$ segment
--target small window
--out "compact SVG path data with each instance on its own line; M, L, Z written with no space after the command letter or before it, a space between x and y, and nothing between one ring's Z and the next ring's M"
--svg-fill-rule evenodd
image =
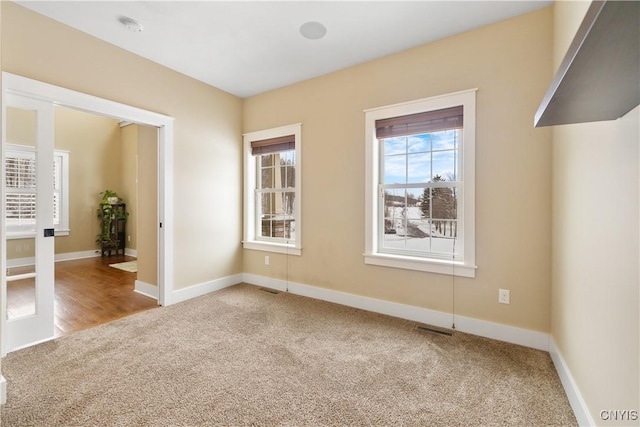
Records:
M300 177L301 125L292 125L274 129L249 133L244 136L245 156L245 227L244 248L301 255L300 240L301 223L300 208Z
M36 153L33 147L14 145L7 145L5 152L6 217L7 229L7 238L20 238L25 233L35 232L36 214ZM55 150L54 155L53 221L56 235L69 235L68 203L68 169L69 157L68 152Z
M472 277L475 273L474 204L475 91L469 91L366 111L367 155L367 181L366 243L365 263Z

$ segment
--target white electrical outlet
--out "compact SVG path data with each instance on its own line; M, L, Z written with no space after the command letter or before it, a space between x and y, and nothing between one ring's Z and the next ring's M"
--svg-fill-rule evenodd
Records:
M506 304L510 304L510 291L508 290L503 289L499 289L499 303Z
M265 256L264 260L265 264L266 265L270 265L270 258L269 256Z
M128 242L132 241L131 240L131 236L129 234L127 237Z

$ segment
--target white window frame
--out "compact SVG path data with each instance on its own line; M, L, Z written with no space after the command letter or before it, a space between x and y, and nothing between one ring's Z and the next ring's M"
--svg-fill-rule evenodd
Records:
M365 247L364 260L365 264L445 274L473 278L476 270L475 259L475 143L476 89L462 91L398 104L365 110L365 153L366 157L365 174ZM390 118L459 106L463 105L464 125L462 132L462 149L460 153L462 164L462 199L459 203L463 208L459 210L460 228L463 232L463 242L462 259L451 260L416 256L414 255L381 252L379 246L379 234L382 229L379 225L380 213L379 201L380 157L379 141L376 137L375 126L376 120Z
M244 178L244 207L243 211L244 225L243 248L247 249L301 256L302 252L302 234L301 195L302 157L301 153L302 147L301 128L302 124L299 123L280 127L243 134ZM256 191L257 156L252 155L251 142L268 139L287 136L294 135L295 139L295 187L294 218L296 230L294 239L260 239L256 232L256 226L257 222L255 197Z
M56 191L59 193L60 201L59 210L60 208L59 221L58 225L54 223L55 233L56 236L67 236L70 234L69 211L69 152L65 150L54 150L54 161L60 161L60 177L61 183L60 188Z
M54 181L59 178L60 182L60 188L53 191L58 193L60 198L59 211L59 220L57 224L54 221L55 236L67 236L70 234L69 223L69 152L64 150L54 150L54 161L60 163L60 176L54 178ZM35 147L13 144L5 144L5 156L9 156L12 153L35 153ZM18 239L32 237L32 233L22 230L16 229L10 225L7 225L6 239Z

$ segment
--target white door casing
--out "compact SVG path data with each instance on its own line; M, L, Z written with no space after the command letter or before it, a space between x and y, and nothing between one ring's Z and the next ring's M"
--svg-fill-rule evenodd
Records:
M7 95L15 95L25 98L30 98L53 106L58 105L91 113L158 128L158 276L158 304L167 306L173 303L173 207L171 203L173 197L173 118L160 114L49 84L8 73L2 72L3 110L4 114ZM7 329L6 312L5 249L5 212L3 208L0 217L0 238L3 243L0 265L3 272L1 276L1 292L0 296L2 304L0 352L2 356L16 348L10 348L5 337ZM4 201L6 191L3 183L1 197ZM51 255L51 267L53 270L53 249ZM3 143L6 142L3 125ZM52 293L48 296L53 303L53 293ZM50 153L53 157L53 143Z

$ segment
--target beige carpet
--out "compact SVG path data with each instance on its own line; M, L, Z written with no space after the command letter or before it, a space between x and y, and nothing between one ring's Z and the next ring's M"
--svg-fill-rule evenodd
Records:
M120 262L122 263L109 264L109 266L118 269L129 272L136 273L137 271L137 260L132 260L134 261Z
M380 426L577 425L548 353L460 333L450 337L417 330L414 323L284 293L272 294L248 285L240 285L169 307L152 310L7 355L1 366L8 383L9 396L1 416L2 426L187 426L212 425L293 426Z

